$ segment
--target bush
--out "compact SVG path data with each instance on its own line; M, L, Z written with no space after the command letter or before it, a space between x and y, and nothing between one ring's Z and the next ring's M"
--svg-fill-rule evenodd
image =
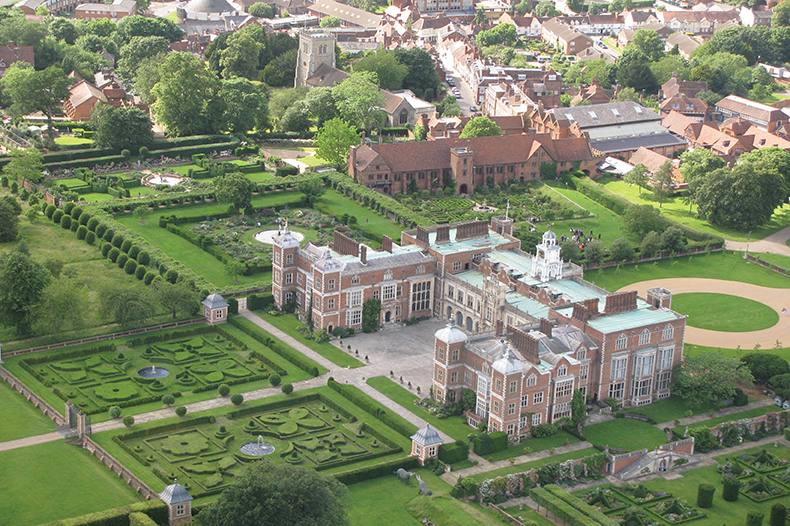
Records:
M129 248L128 253L129 257L134 259L137 260L137 258L140 252L140 247L137 245L133 245Z
M85 240L87 244L92 245L94 244L96 240L96 236L94 232L90 231L88 231L85 237Z
M751 510L747 513L746 522L746 526L762 526L764 515L763 513L755 510Z
M145 266L141 265L138 264L135 271L135 278L139 280L143 280L148 270Z
M555 435L559 431L559 427L554 424L547 424L549 423L537 425L532 427L532 436L535 438L541 438Z
M150 256L148 252L144 250L140 251L136 258L139 264L142 265L148 265L150 262Z
M120 247L121 251L127 254L128 254L132 246L132 241L128 239L127 239L125 240L124 240Z
M86 227L87 225L88 230L95 232L97 228L99 225L99 221L96 217L92 218L88 221Z
M770 526L785 526L786 522L787 509L784 505L780 503L776 503L771 507L770 520L769 522Z
M143 160L147 159L149 157L150 153L149 148L145 146L141 146L139 150L139 158Z
M177 281L179 276L178 272L172 269L170 269L165 273L164 278L168 283L175 284Z
M722 498L726 501L733 502L737 501L741 484L740 480L735 477L728 477L724 479L724 485L722 494Z
M123 268L126 273L130 275L135 274L136 276L136 270L138 266L137 262L132 259L129 259L125 264Z
M124 237L120 234L115 234L110 241L112 245L120 249L121 247L124 242Z
M218 392L220 396L225 397L226 395L227 397L230 392L230 387L226 384L221 384L218 388Z
M119 253L116 260L116 264L117 264L119 268L124 268L126 263L129 259L127 255L123 253L119 252Z
M270 385L272 386L276 386L280 385L281 381L281 379L280 375L279 375L275 373L275 374L270 375L269 380Z
M187 412L187 408L184 406L178 406L175 410L175 414L180 417L186 416Z
M123 418L122 422L126 427L130 427L134 424L135 420L133 416L132 415L128 415Z
M77 230L77 239L81 240L85 239L89 231L88 230L85 226L80 226Z
M143 280L145 285L150 285L154 279L155 279L156 275L153 271L147 271L145 275Z
M107 254L107 258L114 263L116 262L120 254L120 253L119 249L115 248L111 248Z
M492 442L490 436L486 433L482 433L476 437L473 442L473 450L475 454L483 456L489 454L493 451L493 447Z
M58 209L55 205L51 203L47 205L45 210L44 211L45 214L48 219L52 219L54 214Z
M59 209L56 209L54 213L51 217L52 221L56 224L60 224L62 218L65 215L63 211Z
M76 220L80 219L83 212L83 208L79 206L75 206L71 211L69 215L73 218L72 219Z
M282 385L281 389L284 394L289 395L293 392L294 389L292 384L290 383L286 383Z
M67 215L63 215L60 220L60 224L63 229L68 229L70 228L72 223L72 219L71 217Z
M95 233L97 237L103 239L104 235L105 234L107 230L107 226L103 224L98 224L95 228Z
M702 483L698 485L697 504L700 508L708 508L712 507L713 503L713 499L715 491L715 487L708 483Z
M169 406L173 405L175 401L175 397L171 394L167 394L163 396L161 400L164 405Z
M114 229L108 228L104 231L103 239L108 242L112 242L113 239L115 235Z
M468 459L468 446L463 442L455 442L457 443L443 444L439 449L438 456L441 461L447 464L450 464Z
M63 210L65 214L70 214L72 210L76 207L76 204L72 202L68 202L64 205Z
M113 406L111 407L110 407L108 412L110 417L114 419L119 418L121 415L121 408L117 406Z
M736 388L736 393L733 399L733 405L740 407L744 406L748 404L748 397L741 388Z
M121 155L128 161L131 157L131 153L128 149L124 149L122 150L121 151Z
M235 405L237 405L237 406L242 404L244 399L242 394L238 393L234 393L230 398L231 402Z

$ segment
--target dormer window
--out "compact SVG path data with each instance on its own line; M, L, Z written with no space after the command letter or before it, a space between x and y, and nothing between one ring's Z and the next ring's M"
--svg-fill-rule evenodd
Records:
M568 368L565 364L558 369L558 376L563 376L567 375Z

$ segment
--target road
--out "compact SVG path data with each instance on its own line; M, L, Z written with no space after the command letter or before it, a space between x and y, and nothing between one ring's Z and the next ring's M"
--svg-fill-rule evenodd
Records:
M474 96L474 94L470 88L466 83L455 71L452 66L452 60L448 53L441 53L440 59L448 77L453 79L456 87L458 87L462 98L456 99L462 111L462 115L471 115L470 106L480 106Z

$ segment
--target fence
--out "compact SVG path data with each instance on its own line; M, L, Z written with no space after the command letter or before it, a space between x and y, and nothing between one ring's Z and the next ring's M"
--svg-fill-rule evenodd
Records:
M759 265L763 267L788 277L790 277L790 270L785 269L776 265L769 263L746 253L744 258L751 262L757 263Z
M201 317L188 320L183 320L166 324L130 330L114 333L52 344L15 351L4 352L4 357L11 357L23 355L55 349L96 342L115 339L121 337L147 333L155 331L173 328L204 322L205 318Z
M158 497L158 494L152 490L143 482L133 474L118 461L87 436L82 437L82 447L87 450L121 478L137 492L143 496L147 501Z
M523 521L511 515L498 506L499 505L489 503L488 507L503 517L512 524L516 526L524 526L525 524Z
M620 261L608 261L597 264L587 263L582 267L586 270L594 270L600 268L616 267L622 264L627 264L647 262L657 261L665 259L669 259L698 254L702 254L721 251L725 249L718 247L711 246L707 247L701 246L699 247L693 247L686 250L673 253L665 252L660 252L652 257L640 257L628 260Z
M58 425L66 425L66 419L51 406L31 390L22 382L4 368L0 366L0 377L6 382L15 390L21 394L45 415L54 421Z

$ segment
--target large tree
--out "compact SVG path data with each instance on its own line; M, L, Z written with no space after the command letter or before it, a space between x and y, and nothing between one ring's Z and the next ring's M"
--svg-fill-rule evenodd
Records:
M624 176L625 182L629 184L638 186L640 195L643 187L647 184L648 178L648 171L647 167L643 164L639 163L640 164L635 165L633 169Z
M43 334L56 334L63 330L76 329L82 327L87 316L87 310L91 308L91 303L84 288L75 281L70 279L59 279L50 283L42 292L39 304L35 308L35 321L34 326L37 331Z
M10 242L16 240L19 235L19 217L21 209L10 202L6 199L2 199L0 202L0 242ZM15 200L12 196L10 198Z
M350 146L360 143L360 137L355 128L339 118L336 118L326 122L315 138L315 143L317 147L316 155L321 158L333 164L340 165L344 164L348 156Z
M223 77L227 78L236 77L244 77L248 79L257 79L258 75L259 57L264 45L258 42L249 34L245 32L237 32L228 37L227 42L227 47L220 52L219 64Z
M20 334L29 333L33 319L32 313L41 296L42 292L50 282L50 275L46 268L32 259L28 253L18 250L14 250L4 254L0 259L0 323L13 328Z
M426 90L433 90L439 86L440 82L436 69L435 63L429 52L417 47L413 47L408 49L402 48L398 48L394 51L395 55L399 62L409 68L409 72L403 80L403 88L411 90L418 96L425 96Z
M261 87L246 79L237 77L222 80L219 94L225 106L223 128L233 133L245 133L256 127L260 129L268 127L268 101Z
M135 36L130 39L128 43L124 44L120 49L119 53L120 57L116 71L125 79L132 80L135 76L138 68L144 60L170 51L168 38L160 36Z
M103 147L122 149L137 149L141 146L150 144L153 140L152 122L148 113L135 106L122 106L117 108L104 104L98 103L92 113L91 122L95 127L94 141L98 146ZM123 129L123 133L118 132Z
M489 118L484 116L472 118L464 127L459 137L460 138L486 137L493 136L499 136L503 135L501 128Z
M139 326L155 314L155 304L149 288L130 287L106 290L102 292L101 303L103 311L108 314L124 329Z
M370 72L357 72L333 88L333 95L336 101L337 108L341 118L353 126L369 130L384 123L386 115L383 108L386 99L383 93L378 89L375 74Z
M221 102L217 96L220 85L219 79L205 67L204 61L189 54L177 52L169 54L159 68L160 80L151 91L156 100L152 106L158 122L164 126L169 134L179 136L216 132L222 112L216 109Z
M26 180L33 182L38 182L42 178L43 166L43 157L40 151L34 148L22 149L24 150L12 149L8 152L11 159L2 169L3 174L9 177L9 179L20 182Z
M635 89L637 93L644 92L648 94L653 94L657 92L659 87L658 83L649 67L650 59L646 55L636 48L628 48L617 62L617 77L618 83L625 87L631 87Z
M0 80L4 93L11 102L11 110L18 115L26 115L40 110L47 117L48 127L48 134L51 140L53 136L52 116L56 111L60 111L61 101L69 97L69 88L71 81L59 67L51 66L43 70L37 71L29 63L19 61L12 64Z
M313 89L309 92L304 100L304 104L312 116L316 119L316 123L319 128L326 122L338 116L338 112L336 102L330 87L318 87Z
M379 86L384 89L389 90L396 90L401 88L405 77L409 72L409 68L399 62L393 52L382 48L376 51L370 52L356 61L353 65L354 71L368 71L376 73Z
M777 355L766 352L756 352L745 355L740 359L751 372L755 382L761 385L765 386L772 377L779 375L790 373L790 367L785 359Z
M631 205L627 207L623 216L623 228L625 232L630 233L640 238L644 237L648 232L663 232L667 226L667 222L657 209L650 205L646 204L644 205Z
M255 184L244 174L240 172L232 172L214 178L215 194L216 199L222 203L230 203L239 211L251 207L252 193L255 189Z
M672 170L672 166L671 161L667 160L653 176L651 185L654 196L659 202L659 208L661 208L665 199L671 195L673 187Z
M702 147L699 147L692 150L689 150L681 154L680 159L681 160L680 171L685 181L689 184L696 179L702 179L709 173L715 170L726 166L726 162L710 150Z
M655 62L662 58L664 54L664 43L656 31L647 29L637 29L634 34L632 39L627 48L633 48L639 51L648 58L649 62Z
M707 402L722 406L727 400L731 400L735 395L735 390L738 384L751 385L753 381L752 373L736 358L728 358L717 352L707 352L692 356L687 356L673 372L672 392L679 396L688 404L698 406Z
M348 526L346 511L347 489L333 477L322 475L314 470L285 464L279 465L262 460L251 464L243 474L227 489L221 494L217 502L209 506L197 516L197 526L257 526L265 524L299 526Z
M179 311L183 314L196 314L200 306L198 293L192 287L185 283L178 283L172 284L166 281L156 282L155 288L158 298L160 304L172 313L174 319L176 318Z

